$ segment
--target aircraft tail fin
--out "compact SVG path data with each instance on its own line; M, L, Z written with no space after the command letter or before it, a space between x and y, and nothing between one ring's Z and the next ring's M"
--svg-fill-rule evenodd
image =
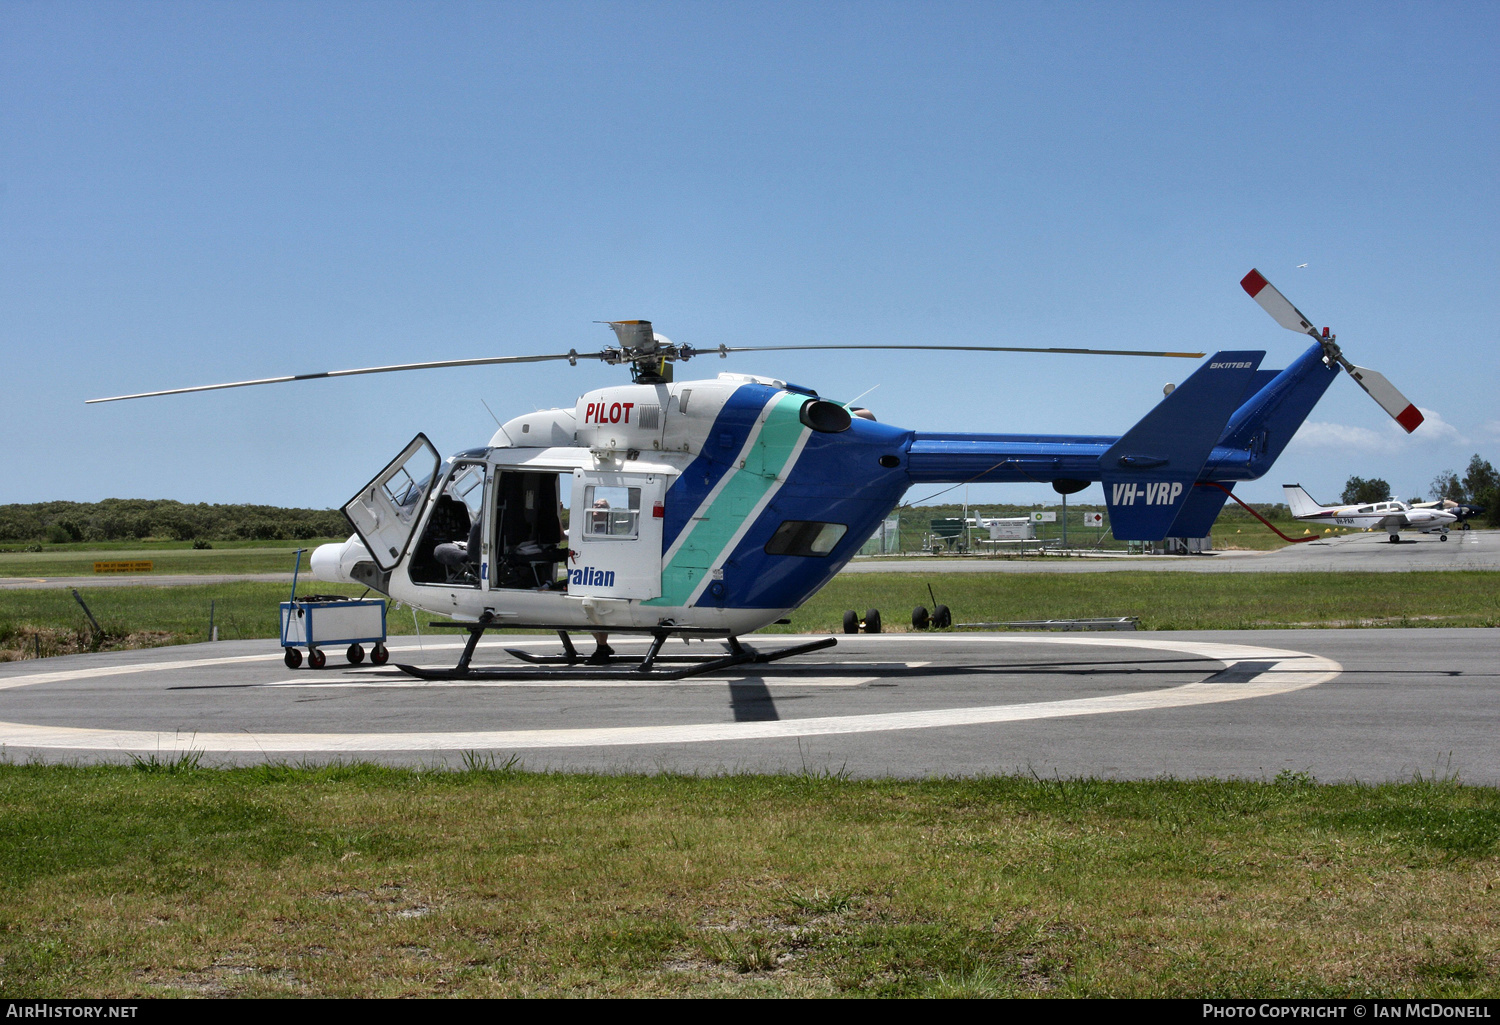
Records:
M1101 477L1113 532L1121 540L1158 540L1163 539L1193 494L1194 485L1231 417L1255 378L1264 351L1224 351L1215 354L1116 442L1100 459Z
M1292 517L1297 518L1311 517L1327 510L1313 498L1299 484L1282 485Z

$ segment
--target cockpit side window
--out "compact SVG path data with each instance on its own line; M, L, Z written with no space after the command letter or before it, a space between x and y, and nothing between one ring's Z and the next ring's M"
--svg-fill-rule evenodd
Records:
M486 463L462 461L454 464L440 488L421 538L412 554L410 576L413 583L471 587L479 587L482 555L482 520Z

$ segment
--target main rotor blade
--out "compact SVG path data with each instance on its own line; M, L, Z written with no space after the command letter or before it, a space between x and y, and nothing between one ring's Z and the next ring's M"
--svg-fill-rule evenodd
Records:
M961 346L951 345L910 345L853 344L849 345L809 345L744 347L722 346L715 349L697 349L694 355L718 352L786 351L821 350L901 350L946 351L1002 352L1058 354L1078 354L1155 357L1200 358L1207 354L1200 352L1183 352L1047 347Z
M1382 375L1370 369L1348 364L1346 368L1353 379L1410 435L1424 420L1423 414Z
M1319 337L1317 330L1307 317L1303 314L1256 270L1252 269L1241 281L1242 288L1282 326L1290 330Z
M353 369L285 376L162 390L86 400L86 405L132 399L217 390L267 384L413 370L566 360L571 362L580 359L608 359L606 352L586 353L571 352L567 354L495 357L438 361Z

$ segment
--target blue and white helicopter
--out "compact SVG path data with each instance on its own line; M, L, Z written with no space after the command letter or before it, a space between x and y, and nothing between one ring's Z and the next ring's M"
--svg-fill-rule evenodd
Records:
M673 381L673 365L699 356L801 349L931 349L1195 357L1204 354L1059 348L880 345L694 347L672 343L645 321L610 322L619 344L597 351L418 363L243 381L90 400L100 402L320 378L432 368L589 359L629 367L634 383L587 392L573 406L525 414L501 425L487 444L443 458L422 434L342 507L356 532L347 542L319 546L310 567L320 581L363 585L469 630L469 640L455 668L400 667L424 679L567 672L677 677L800 654L835 644L833 637L762 653L738 640L800 606L833 578L914 484L1047 481L1062 495L1102 481L1113 532L1122 541L1205 536L1236 482L1260 478L1271 466L1342 367L1409 432L1422 416L1384 377L1347 361L1326 328L1321 332L1254 269L1241 284L1281 325L1313 336L1315 343L1283 370L1261 370L1264 351L1218 351L1122 436L930 433L879 423L866 411L781 380L726 372L711 380ZM531 665L488 669L471 665L476 643L493 626L558 631L565 651L546 657L511 651ZM673 636L725 639L729 651L708 657L662 654L664 642ZM614 656L605 638L620 631L647 634L653 639L643 659ZM587 659L571 643L569 631L594 633L600 648Z

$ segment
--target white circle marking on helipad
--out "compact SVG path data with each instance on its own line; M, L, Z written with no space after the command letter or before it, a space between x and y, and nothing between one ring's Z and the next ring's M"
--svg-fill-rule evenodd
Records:
M1123 647L1188 654L1226 664L1226 669L1203 681L1170 688L1077 699L886 713L872 713L784 720L557 729L330 733L168 732L44 726L0 722L0 744L6 747L144 752L169 755L191 752L280 754L545 749L738 741L965 726L1204 705L1289 693L1332 680L1343 670L1340 664L1325 657L1297 651L1226 643L1128 637L1015 635L964 638L983 643ZM0 689L102 676L281 658L279 654L105 667L27 675L0 680ZM1252 663L1244 677L1213 683L1243 663Z

